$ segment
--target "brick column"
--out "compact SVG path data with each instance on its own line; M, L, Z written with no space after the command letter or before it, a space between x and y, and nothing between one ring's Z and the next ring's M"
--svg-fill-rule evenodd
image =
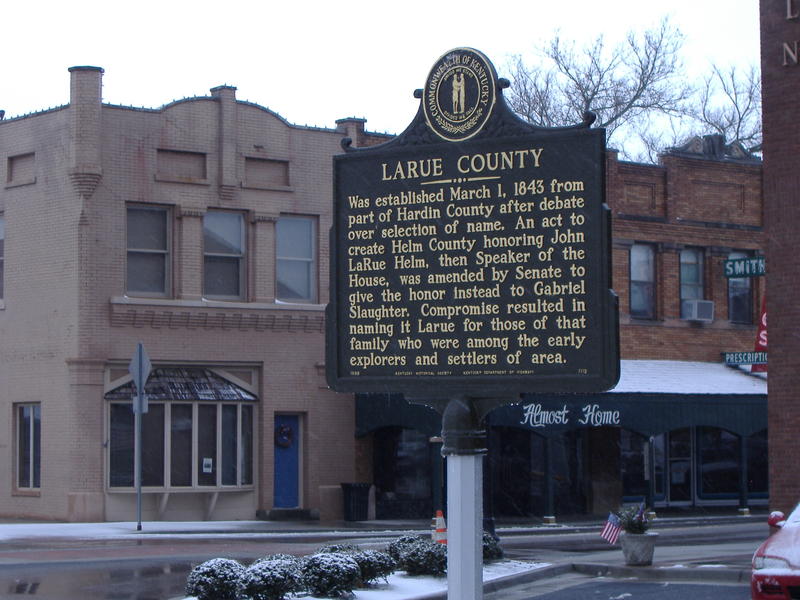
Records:
M800 136L800 29L800 2L796 0L760 0L764 181L764 219L766 235L767 297L769 320L769 477L771 507L789 512L800 497L800 480L796 473L796 458L800 449L797 433L800 422L800 413L797 409L797 397L800 386L800 338L797 334L800 317L800 303L797 299L797 284L800 279L800 237L797 232L800 221L800 160L797 155Z
M253 258L250 262L252 275L250 279L252 283L250 287L252 298L255 302L270 303L274 302L276 297L276 242L275 225L278 218L278 213L255 213L252 218L254 235L254 241L252 245L253 253Z
M173 245L176 255L171 262L176 271L173 278L176 298L188 300L199 300L202 296L203 266L202 242L203 238L202 221L205 211L176 206L176 239Z

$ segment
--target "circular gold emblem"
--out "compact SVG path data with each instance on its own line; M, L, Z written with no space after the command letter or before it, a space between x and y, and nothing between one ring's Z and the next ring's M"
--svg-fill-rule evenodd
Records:
M493 66L485 56L476 50L468 48L458 48L448 52L438 59L429 73L423 95L423 110L429 127L441 137L449 141L458 141L467 139L478 133L487 121L495 104L496 96L496 78Z

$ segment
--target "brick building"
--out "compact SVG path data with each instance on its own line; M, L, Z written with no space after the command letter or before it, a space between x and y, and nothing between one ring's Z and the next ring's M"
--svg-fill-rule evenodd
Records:
M800 275L800 239L797 232L800 216L800 110L797 99L800 90L800 3L795 0L760 0L764 179L764 213L767 232L766 259L769 272L767 298L770 320L769 339L770 385L769 402L771 503L774 508L789 511L800 499L800 484L794 461L798 451L797 432L800 425L800 414L797 409L800 365L800 339L797 334L800 317L800 303L797 299L797 282Z
M439 417L392 396L354 398L327 391L324 375L324 306L327 301L327 235L331 219L331 160L345 135L364 146L388 139L364 131L364 120L346 119L334 130L295 127L261 106L238 101L233 87L214 87L210 96L176 102L154 110L105 105L101 102L101 70L93 67L72 68L70 105L0 122L0 410L7 416L0 437L6 458L0 464L0 515L77 520L130 520L134 517L132 383L127 367L138 341L143 343L153 363L144 428L144 519L250 518L298 510L328 518L341 515L341 481L375 483L377 516L429 516L440 495ZM659 166L623 163L610 151L607 166L608 200L613 212L614 286L620 297L622 380L614 391L596 396L529 396L490 415L490 462L487 474L497 515L603 512L625 498L646 496L657 505L716 504L744 505L766 499L766 381L721 364L721 351L752 350L764 283L759 279L725 279L721 267L726 258L759 254L763 246L760 161L711 136L665 154ZM542 415L560 416L563 422L543 426Z
M723 505L743 507L767 501L766 384L765 376L723 364L722 352L753 350L765 278L726 278L722 270L725 259L762 255L765 241L762 218L761 161L737 145L727 145L718 135L694 139L662 155L659 166L621 162L612 150L607 157L607 200L612 211L613 285L620 299L621 380L614 390L603 394L525 394L519 404L499 408L488 415L489 457L486 467L486 505L498 515L603 514L623 502L645 498L656 507ZM441 503L441 460L430 436L438 435L439 418L426 408L408 405L394 396L366 395L358 397L356 433L359 437L359 477L376 483L377 515L423 515ZM385 469L386 461L395 463L395 469Z
M101 102L101 69L94 67L70 68L70 103L63 107L0 121L0 403L4 425L0 430L0 516L79 520L129 520L134 519L132 382L127 367L138 342L143 342L154 368L148 386L149 410L143 418L143 519L249 518L279 510L340 511L340 483L353 479L353 399L327 391L324 379L324 306L327 301L327 239L331 210L331 159L345 134L365 145L385 138L365 134L362 119L341 120L337 129L297 128L261 106L236 100L234 87L215 87L209 96L175 102L155 110L106 105Z

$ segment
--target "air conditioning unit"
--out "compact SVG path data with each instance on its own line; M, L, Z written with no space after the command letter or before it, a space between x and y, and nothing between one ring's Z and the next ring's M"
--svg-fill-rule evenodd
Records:
M682 301L682 317L684 320L704 322L712 322L714 319L714 301L692 299L694 300L686 300Z

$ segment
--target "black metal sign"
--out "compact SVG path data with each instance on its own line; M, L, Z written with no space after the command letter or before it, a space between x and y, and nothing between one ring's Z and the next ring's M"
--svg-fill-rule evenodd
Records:
M405 133L383 146L352 151L334 158L334 223L331 235L331 300L328 310L328 382L338 391L388 391L431 396L515 394L540 391L601 391L616 384L619 369L616 298L610 288L610 227L604 181L605 131L584 125L556 130L534 128L516 118L505 105L491 63L473 49L458 49L442 57L429 74L419 115Z

